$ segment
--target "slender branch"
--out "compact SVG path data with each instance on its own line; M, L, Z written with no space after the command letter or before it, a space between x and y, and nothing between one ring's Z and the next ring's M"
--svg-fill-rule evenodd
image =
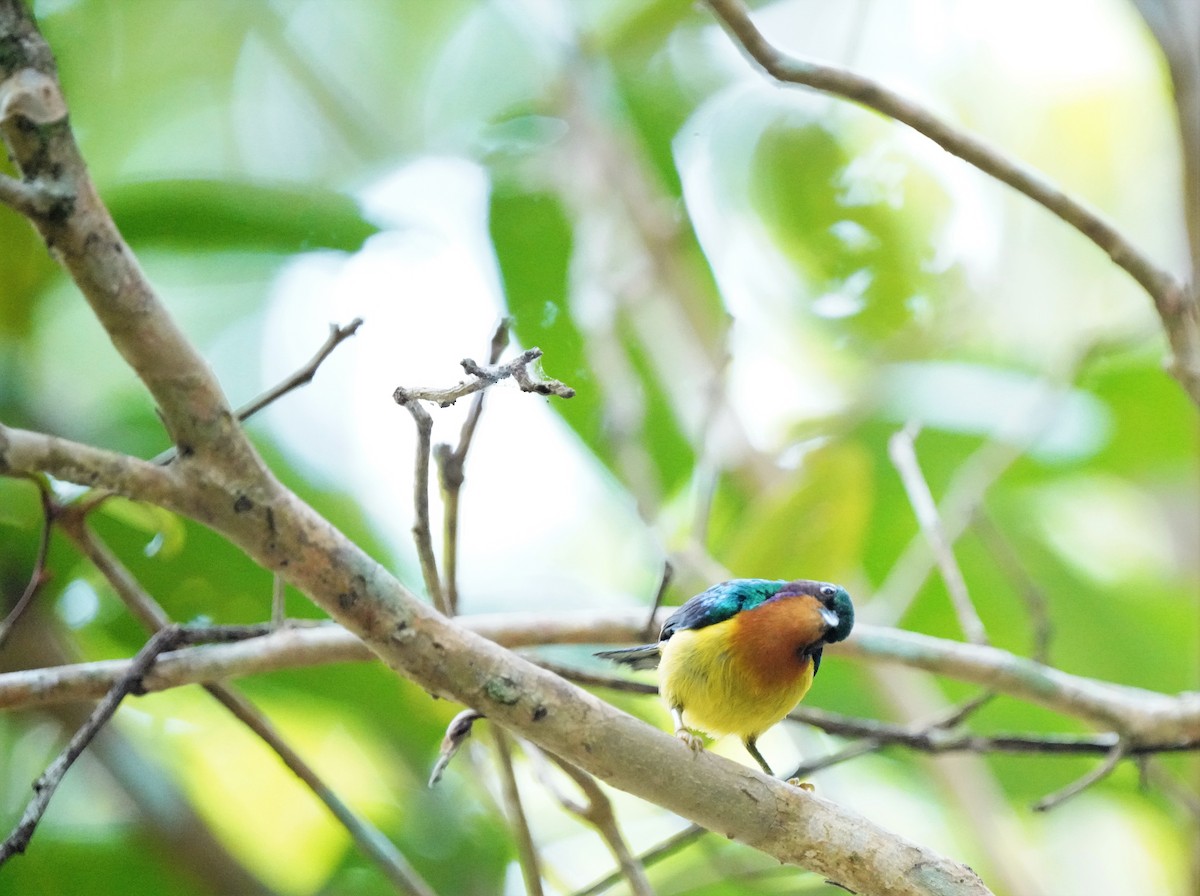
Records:
M419 401L408 399L402 401L396 400L412 414L417 430L417 439L414 468L414 520L412 532L426 589L434 606L443 614L450 615L438 571L431 531L429 512L429 477L432 425L432 417Z
M1123 737L1112 747L1103 763L1084 776L1062 789L1039 800L1033 807L1034 811L1044 812L1055 808L1111 774L1122 759L1128 755L1128 747Z
M40 477L30 476L38 487L43 516L43 522L37 550L30 578L21 596L0 624L0 649L4 646L13 628L23 615L49 577L46 567L55 512L55 507L49 488Z
M674 855L708 833L708 830L697 825L689 825L649 850L636 857L637 862L643 867L648 867ZM572 896L597 896L621 882L624 874L618 869L609 875L586 888L575 892Z
M319 368L341 343L355 335L363 323L362 318L356 318L344 326L330 324L329 335L327 339L308 362L289 377L253 400L239 408L236 414L237 419L243 422L288 393L311 382Z
M953 553L953 549L943 529L932 494L918 462L915 451L916 428L911 424L894 434L888 441L889 454L899 474L920 527L926 538L941 573L961 628L968 641L974 644L987 644L988 640L985 628L970 598L965 580Z
M391 882L409 896L434 896L433 891L389 840L375 827L352 811L315 771L281 736L267 718L245 698L225 684L204 683L204 689L269 746L284 763L326 806L334 817L346 828L361 850L376 863ZM170 628L173 622L158 602L142 588L127 568L87 524L85 514L73 506L62 513L62 528L84 555L88 557L110 584L125 604L145 627L156 633ZM270 630L279 630L279 622L274 612ZM275 576L276 590L281 595L281 577Z
M1154 263L1102 215L1048 181L1045 177L973 135L953 127L928 110L875 81L848 70L788 56L771 45L754 24L741 0L707 0L708 5L748 57L776 81L805 86L848 99L908 126L956 156L1035 201L1089 239L1138 282L1152 298L1166 330L1174 357L1171 371L1200 406L1200 326L1195 305L1189 301L1180 279Z
M458 445L452 449L448 445L439 444L435 452L438 465L443 502L444 522L443 565L447 609L450 615L457 615L459 606L458 584L457 580L459 515L460 497L465 474L465 463L482 411L486 390L480 390L475 395L461 430ZM509 320L504 318L494 332L489 351L489 365L496 365L509 340Z
M593 777L581 771L570 763L552 754L542 754L549 757L582 791L586 799L584 804L571 799L554 787L548 776L543 776L543 781L551 790L565 809L592 825L601 837L617 862L619 871L627 882L631 893L635 896L655 896L644 867L629 847L619 828L611 801Z
M0 867L12 857L25 851L54 794L67 772L101 729L111 719L124 697L140 691L140 682L162 652L186 643L241 638L260 633L261 629L241 627L194 627L171 626L154 634L129 664L125 672L109 690L83 725L72 737L64 749L33 785L34 794L16 827L0 846Z
M223 685L209 684L204 686L211 695L271 748L291 771L314 793L349 833L362 852L374 862L399 892L413 896L435 896L434 892L392 842L376 827L353 811L279 733L266 716L243 696Z
M1024 568L1018 553L984 508L980 508L975 520L975 532L1017 590L1028 610L1033 630L1033 641L1031 657L1038 662L1048 663L1054 632L1053 622L1050 617L1047 597Z
M507 733L500 726L492 725L491 729L495 746L500 776L502 797L509 817L510 824L515 832L517 851L527 896L542 896L543 892L540 857L533 839L523 807L514 771L512 755Z

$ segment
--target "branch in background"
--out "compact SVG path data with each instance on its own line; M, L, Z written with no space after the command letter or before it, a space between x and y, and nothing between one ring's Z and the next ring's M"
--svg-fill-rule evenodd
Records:
M593 777L581 771L571 764L556 756L538 751L539 755L547 757L570 778L583 793L587 802L581 803L564 794L540 765L535 767L544 786L551 791L565 809L591 825L601 837L617 862L619 872L628 884L631 893L635 896L654 896L654 892L646 875L645 869L631 850L620 831L611 801Z
M952 546L943 529L932 494L920 468L915 451L915 439L920 427L910 424L889 438L889 454L904 486L918 523L928 543L941 573L961 628L968 641L974 644L987 644L988 640L985 628L970 598L965 580L954 555Z
M288 393L311 382L320 366L342 342L354 336L363 323L362 318L355 318L346 326L330 325L328 338L309 361L292 375L271 389L239 408L236 414L237 419L243 422Z
M439 444L435 450L443 501L444 525L443 565L447 611L451 616L458 613L459 600L457 579L459 514L460 496L465 474L465 463L483 407L486 389L476 393L460 433L458 445L453 448L446 444ZM493 335L489 352L489 364L495 366L509 341L509 321L506 317L498 325Z
M14 830L0 846L0 867L12 857L25 851L54 794L66 773L101 729L111 718L124 698L132 693L139 693L141 680L161 653L184 644L253 637L261 633L261 629L253 627L193 627L171 626L156 633L130 662L125 672L110 689L83 725L70 740L65 748L33 785L34 795Z
M527 818L523 808L515 775L508 735L500 726L492 725L491 729L496 749L496 758L500 774L501 792L512 829L516 832L516 845L527 896L542 896L543 890L540 858L529 827Z
M33 567L28 583L20 597L6 616L0 623L0 649L4 646L13 628L23 615L49 577L47 561L55 511L53 500L48 486L42 477L28 476L38 487L43 516L43 523Z
M1046 596L1024 568L1018 553L985 509L981 507L975 518L975 532L1021 596L1027 607L1033 629L1033 640L1031 658L1040 663L1048 663L1054 632L1053 624L1049 614L1049 603Z
M225 684L205 683L203 688L270 747L291 771L324 803L334 817L345 827L361 850L378 865L385 876L402 892L411 896L434 896L433 891L392 843L376 828L351 810L300 755L286 742L267 718L244 697ZM64 532L105 578L129 610L151 631L157 633L171 628L173 624L169 616L156 600L140 586L128 569L86 523L86 512L76 506L63 510L61 522ZM270 631L279 630L278 611L273 613ZM277 575L275 579L277 596L282 594L282 578Z
M706 829L697 825L690 825L635 858L641 867L648 867L675 854L710 832ZM597 896L621 882L624 877L619 869L583 890L577 891L571 896Z
M1129 750L1126 742L1122 737L1110 750L1104 762L1092 771L1062 789L1039 800L1033 807L1034 811L1044 812L1053 809L1082 792L1089 787L1111 774L1122 759L1128 755Z
M1181 280L1157 265L1104 217L1048 181L1039 173L1004 154L976 136L951 126L933 113L875 81L845 69L788 56L771 45L754 24L741 0L706 0L709 6L747 56L777 81L810 87L860 104L908 126L956 156L1035 201L1101 248L1114 262L1132 276L1152 298L1164 326L1173 354L1171 369L1196 405L1200 407L1200 324L1195 303L1189 299Z
M827 655L895 663L978 684L1108 729L1125 731L1132 744L1153 744L1160 750L1200 741L1200 694L1186 693L1176 696L1074 676L993 647L971 645L861 623L848 640L827 648ZM375 657L358 637L332 622L288 628L243 644L212 645L165 654L143 681L148 692L184 685L327 663L365 661ZM456 618L458 625L507 648L554 644L634 643L642 637L645 619L643 609L622 611L539 614L481 614ZM38 706L68 700L97 699L126 671L128 660L112 660L0 674L0 709ZM605 676L575 673L585 683L607 686ZM630 681L629 688L652 694L652 686ZM673 608L663 608L657 621L660 625Z

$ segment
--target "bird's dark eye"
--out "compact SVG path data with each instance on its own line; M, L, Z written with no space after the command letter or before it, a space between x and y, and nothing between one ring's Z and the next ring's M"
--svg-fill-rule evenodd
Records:
M822 596L827 597L832 597L836 594L836 590L833 586L829 585L825 585L820 588L820 592Z

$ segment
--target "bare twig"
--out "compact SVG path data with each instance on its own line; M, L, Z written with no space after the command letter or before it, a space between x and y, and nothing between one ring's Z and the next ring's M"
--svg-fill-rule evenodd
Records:
M1049 612L1049 603L1044 593L1028 574L1012 545L985 509L981 507L975 518L975 532L1017 590L1028 610L1033 630L1033 641L1031 657L1038 662L1047 663L1054 634L1053 624Z
M465 474L465 463L483 407L486 389L476 393L460 433L458 445L454 448L440 443L435 450L443 499L444 519L443 570L445 581L446 604L450 615L457 614L459 601L457 577L458 557L458 527L460 496ZM493 333L489 354L489 365L496 365L509 340L509 320L504 318Z
M344 341L355 335L363 323L362 318L356 318L344 326L330 324L328 338L308 362L289 377L269 390L238 409L236 413L237 419L243 422L280 398L292 391L311 382L319 368L334 350Z
M674 568L669 559L664 562L663 572L645 627L645 639L649 640L657 636L658 630L656 623L658 612L661 607L674 573Z
M968 641L974 644L988 644L986 630L969 596L965 580L954 556L950 541L944 532L935 502L917 460L914 442L918 429L910 424L893 435L889 441L889 453L903 483L919 525L929 544L942 576L961 627Z
M34 476L28 476L38 487L43 516L43 523L39 539L39 543L29 581L20 597L6 616L0 623L0 649L4 646L13 628L33 601L37 594L48 579L47 560L56 510L56 506L48 486L42 478Z
M402 405L418 400L427 401L443 407L450 406L460 399L511 377L517 381L523 391L569 398L574 397L574 390L557 380L534 380L527 367L543 355L539 348L531 348L506 364L482 367L470 358L463 359L461 365L470 377L449 388L409 388L397 387L393 394L395 401Z
M400 403L412 414L417 430L417 439L414 468L414 520L412 531L426 589L434 606L443 614L450 614L440 580L431 532L429 510L429 467L433 418L418 400L406 400Z
M753 23L742 0L706 0L738 45L763 71L777 81L805 86L851 100L911 127L946 150L1040 204L1102 249L1114 262L1132 276L1152 298L1165 327L1174 357L1172 369L1195 403L1200 404L1200 322L1180 280L1156 264L1103 216L1048 181L1044 176L1004 154L976 136L953 127L929 111L879 83L854 72L785 55L769 43Z
M1064 788L1043 798L1032 806L1035 811L1044 812L1055 808L1111 774L1120 762L1129 752L1128 743L1121 737L1109 752L1104 762L1090 772Z
M499 767L502 796L516 840L517 851L526 889L527 896L542 896L543 890L540 858L535 845L522 804L513 766L513 758L507 733L499 725L492 725L491 729L496 749L497 763Z
M263 713L241 695L224 685L210 684L204 686L211 695L271 748L291 771L321 800L342 826L346 828L365 855L372 859L399 892L413 896L434 896L434 892L391 841L377 828L355 813L280 734Z
M446 768L470 735L475 722L485 717L474 710L468 709L456 715L451 721L448 726L439 750L439 756L431 772L428 782L428 787L432 788L439 782Z
M638 864L643 867L648 867L677 853L708 833L708 830L697 825L689 825L649 850L636 857ZM575 892L572 896L597 896L624 880L622 871L618 869L609 875L586 888Z
M330 324L330 335L309 361L290 376L238 409L235 414L237 420L243 423L276 401L298 388L311 383L319 368L339 345L354 335L364 322L361 318L355 318L349 325L341 326ZM164 465L171 462L177 455L177 450L173 445L155 457L152 462ZM102 501L107 495L96 496ZM95 504L88 504L89 510Z
M542 754L549 757L582 791L586 799L585 803L577 802L559 791L547 775L542 776L543 783L553 792L564 808L592 825L602 838L617 862L619 871L627 882L631 893L635 896L655 896L644 867L630 849L619 828L611 801L593 777L553 754Z
M263 632L260 627L193 627L171 626L156 632L132 660L125 673L113 686L59 755L33 785L34 795L14 830L0 846L0 866L16 854L24 853L58 786L69 769L115 712L123 699L130 694L140 692L140 682L162 652L184 644L255 637Z

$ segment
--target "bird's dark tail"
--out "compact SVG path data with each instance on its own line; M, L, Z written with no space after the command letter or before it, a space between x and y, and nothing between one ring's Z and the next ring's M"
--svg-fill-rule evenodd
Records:
M660 660L660 652L658 644L650 644L641 646L596 652L595 656L630 666L635 669L653 669L658 667Z

